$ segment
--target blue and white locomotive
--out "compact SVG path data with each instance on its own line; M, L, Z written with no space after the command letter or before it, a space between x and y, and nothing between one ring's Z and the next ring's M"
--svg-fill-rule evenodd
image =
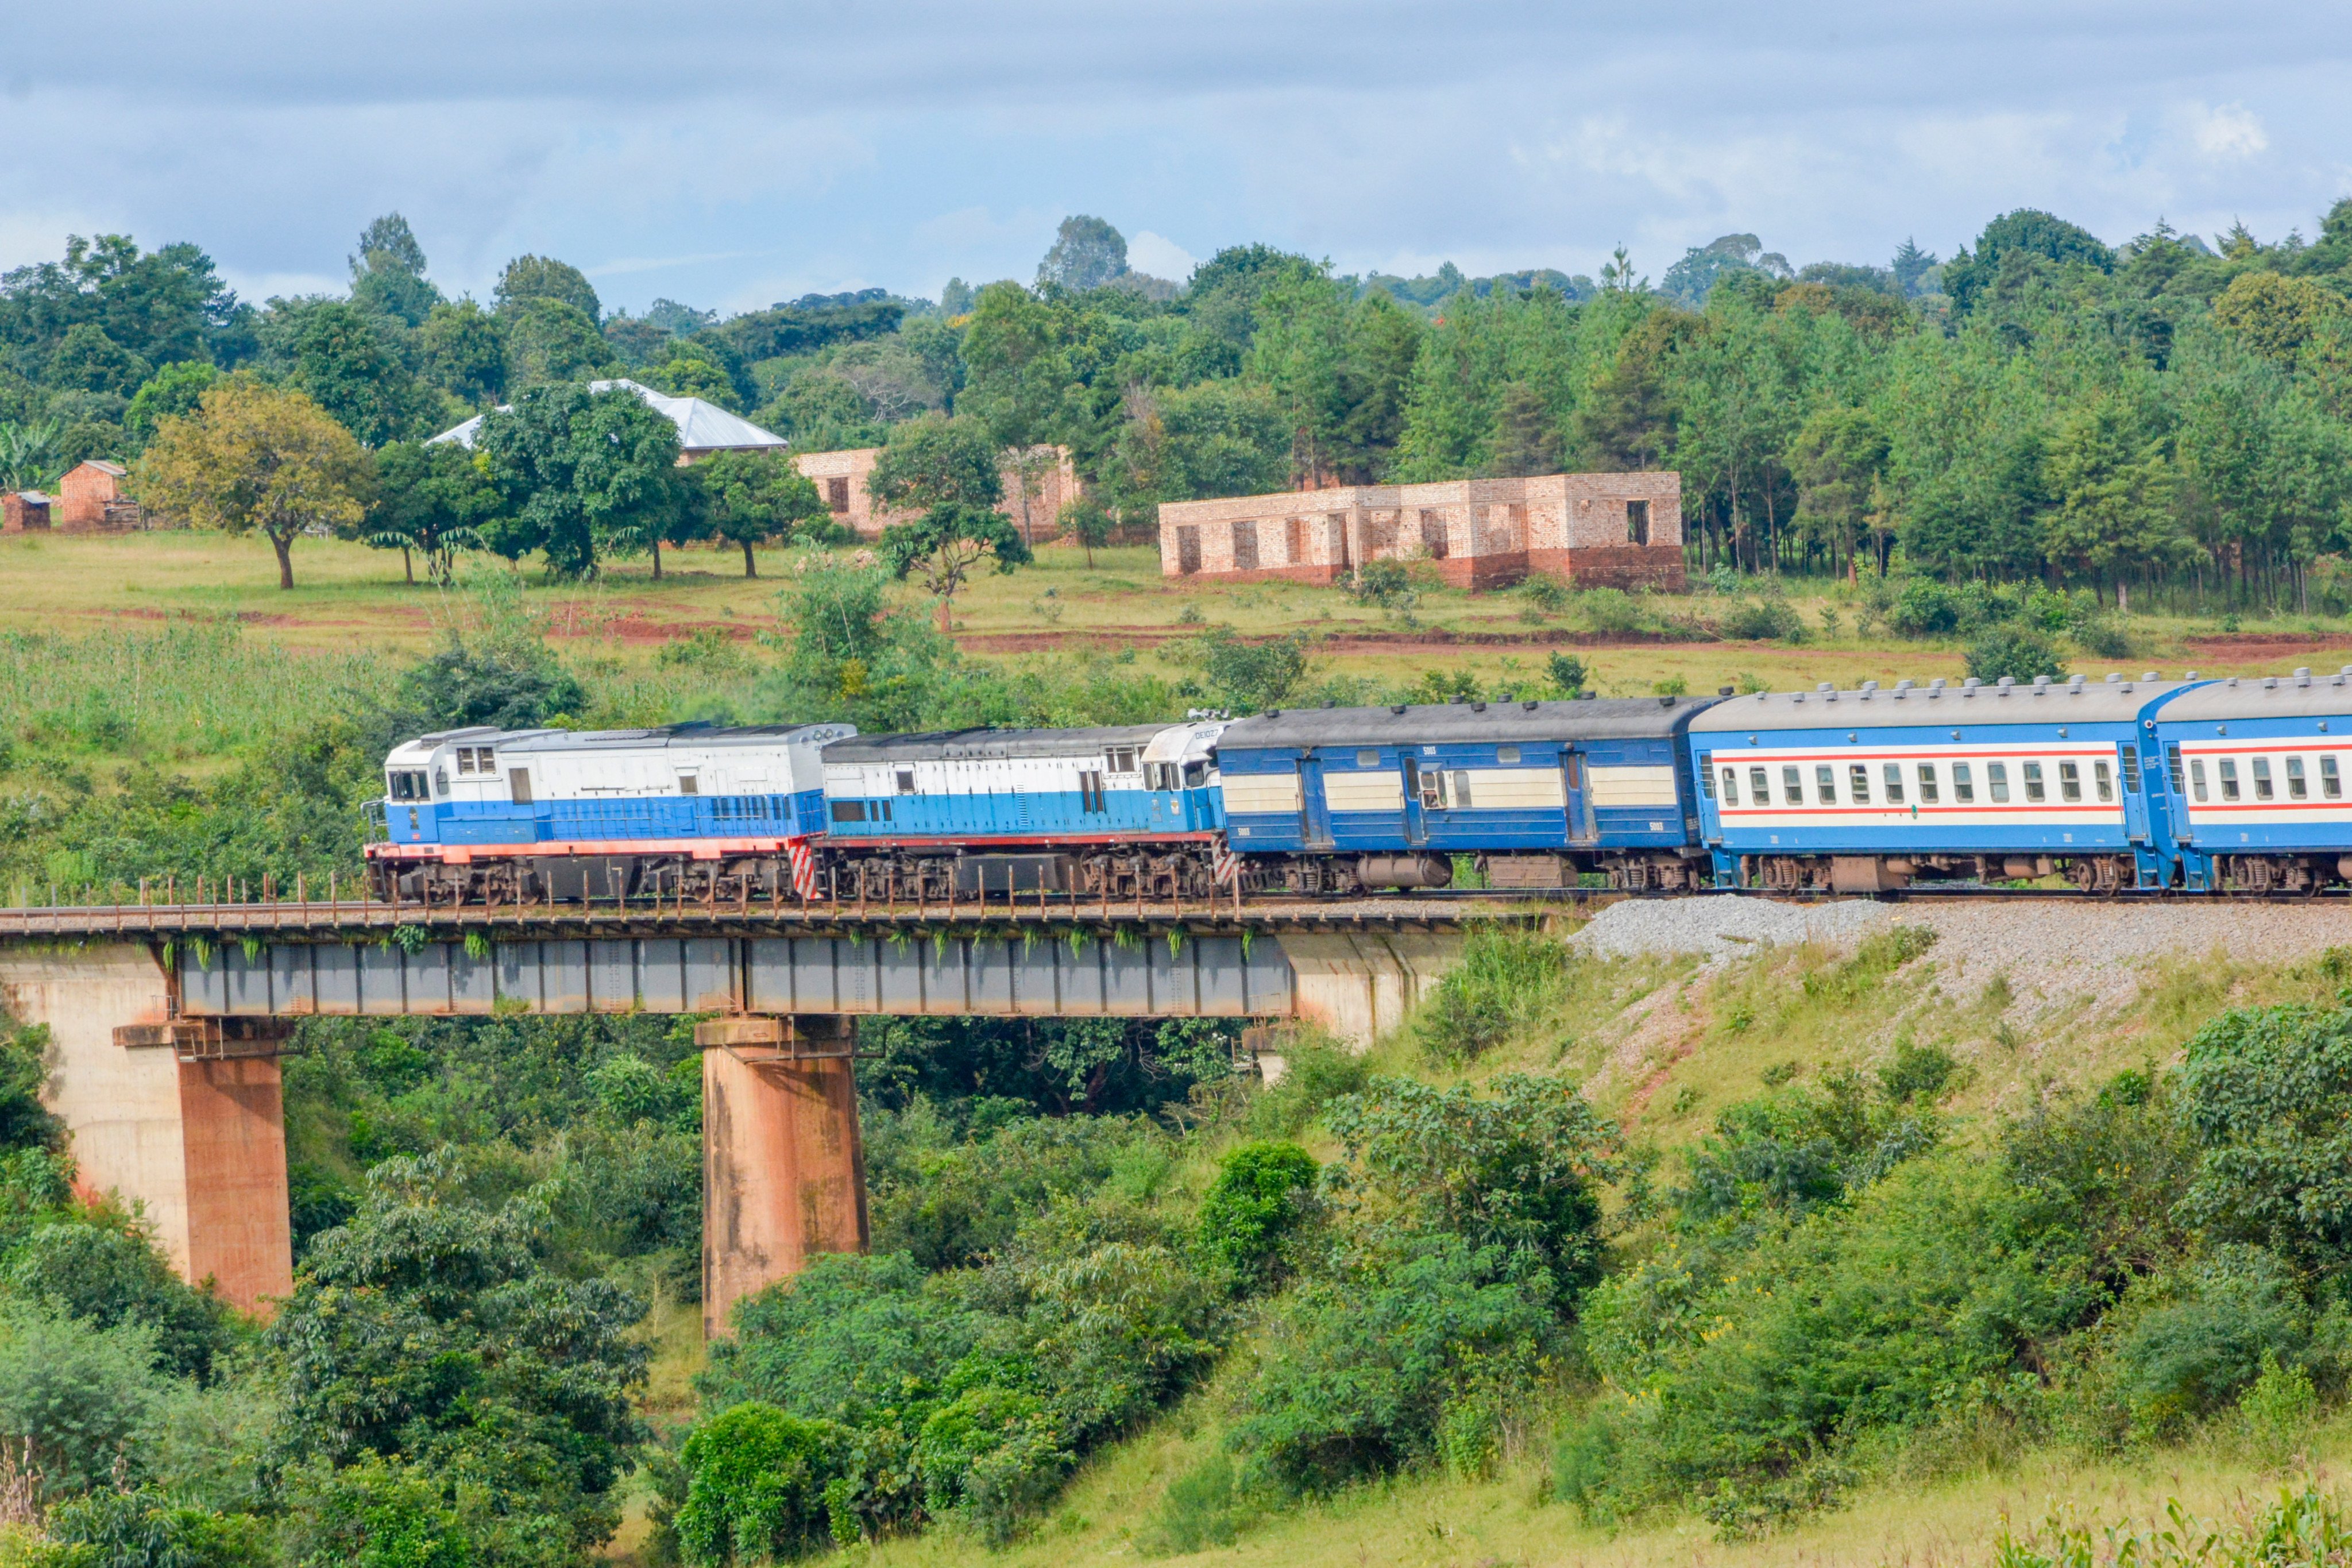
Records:
M455 731L404 743L386 759L385 838L367 850L381 894L447 901L618 900L650 895L725 900L949 900L1023 896L1118 899L1425 889L1446 887L1466 859L1495 887L1876 892L1930 883L1986 884L2060 875L2085 891L2304 892L2352 885L2352 666L2336 675L2245 679L1916 683L1734 697L1490 702L1277 711L1234 722L867 736L840 723L745 730L698 725L602 732Z

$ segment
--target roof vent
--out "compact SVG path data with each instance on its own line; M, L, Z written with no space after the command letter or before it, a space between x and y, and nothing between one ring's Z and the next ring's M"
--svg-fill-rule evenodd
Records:
M1337 705L1336 698L1327 698L1323 705L1326 710L1331 710L1336 709Z
M1401 716L1407 712L1407 704L1396 704L1391 706L1391 710L1392 714Z
M2037 695L2046 692L2051 684L2051 679L2047 675L2034 677L2033 681L2033 686Z
M1282 710L1278 708L1267 710L1265 716L1270 719L1281 717Z
M1724 698L1728 698L1735 695L1735 688L1726 685L1718 688L1717 696Z
M1899 691L1905 691L1916 689L1917 683L1910 678L1898 679L1895 689Z
M1484 700L1471 702L1470 707L1474 712L1482 712L1486 711L1487 705Z
M2014 688L2015 681L2013 677L2002 676L1998 679L1997 683L1998 688L2004 689Z
M2183 680L2195 680L2199 679L2198 672L2194 668L2184 671ZM2347 667L2347 669L2352 669L2352 667Z
M1676 698L1672 695L1661 695L1658 700L1661 706L1664 708L1672 708L1676 703Z
M1929 684L1929 689L1938 690L1946 689L1948 685L1947 678L1933 678Z
M2263 686L2265 690L2276 689L2278 679L2274 677L2265 677L2263 680Z
M1830 693L1835 689L1833 683L1829 681L1818 682L1815 690L1823 693Z
M2141 679L2147 682L2155 682L2160 679L2160 672L2151 669L2144 672Z
M1510 691L1504 691L1497 694L1496 700L1506 705L1515 700L1515 693Z
M1463 705L1469 700L1464 695L1457 693L1448 699L1448 705Z
M2348 664L2340 668L2339 673L2347 676L2352 676L2352 664Z
M1536 710L1538 705L1536 700L1528 700L1521 703L1523 710L1532 712Z
M1801 691L1792 693L1792 701L1800 704L1805 700L1807 694Z
M2105 678L2105 681L2109 684L2120 683L2124 679L2121 673L2110 671Z
M1861 683L1860 689L1866 693L1874 692L1879 689L1880 683L1874 679L1869 679Z
M2294 678L2301 683L2307 683L2312 673L2310 667L2298 667L2292 672Z
M2237 687L2240 682L2238 677L2232 676L2228 679L2226 683L2229 687L2233 689Z
M2080 694L2084 688L2085 677L2078 673L2070 677L2068 684L2071 694Z

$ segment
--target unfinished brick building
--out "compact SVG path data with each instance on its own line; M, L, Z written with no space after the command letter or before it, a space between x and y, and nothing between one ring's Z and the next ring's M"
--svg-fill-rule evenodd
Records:
M1042 544L1058 535L1060 507L1079 496L1079 489L1070 453L1064 447L1033 447L1024 463L1021 452L1004 452L1001 471L1004 497L999 507L1018 527L1026 524L1031 537ZM885 527L913 517L876 509L867 491L869 479L882 447L799 453L793 458L800 471L813 480L835 521L864 537L877 537Z
M1679 474L1675 472L1581 474L1345 488L1161 505L1159 510L1163 575L1243 581L1282 578L1329 584L1370 560L1426 560L1452 584L1475 589L1508 585L1534 572L1588 586L1682 588L1685 584Z
M145 519L138 504L122 492L126 468L113 462L94 458L86 460L66 473L58 481L55 523L61 531L73 531L132 529L142 526Z

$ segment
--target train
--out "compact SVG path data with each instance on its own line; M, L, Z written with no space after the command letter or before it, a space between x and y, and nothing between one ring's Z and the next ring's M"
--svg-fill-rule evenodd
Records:
M1467 868L1486 888L1870 894L1925 886L1986 887L2060 878L2085 892L2313 893L2352 886L2352 665L2330 675L2008 679L1821 685L1811 690L1313 708L1138 726L863 735L848 723L733 728L698 723L626 731L457 729L404 742L386 757L380 837L365 849L376 896L429 903L625 902L633 899L950 903L997 899L1160 900L1421 893L1453 887Z

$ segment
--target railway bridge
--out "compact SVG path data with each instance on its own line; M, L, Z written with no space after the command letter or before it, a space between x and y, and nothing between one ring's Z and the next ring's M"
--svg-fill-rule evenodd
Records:
M992 907L768 905L667 901L451 908L204 885L199 897L0 910L0 1000L17 1019L52 1031L51 1108L68 1125L84 1187L140 1202L181 1272L255 1313L290 1290L292 1265L279 1059L302 1017L648 1012L698 1016L705 1108L705 1328L720 1332L735 1300L797 1270L810 1254L863 1248L867 1225L851 1047L857 1015L1218 1017L1312 1021L1360 1046L1394 1023L1454 959L1470 924L1542 919L1540 907L1470 899L1381 899L1333 902L1102 905L1011 899Z

